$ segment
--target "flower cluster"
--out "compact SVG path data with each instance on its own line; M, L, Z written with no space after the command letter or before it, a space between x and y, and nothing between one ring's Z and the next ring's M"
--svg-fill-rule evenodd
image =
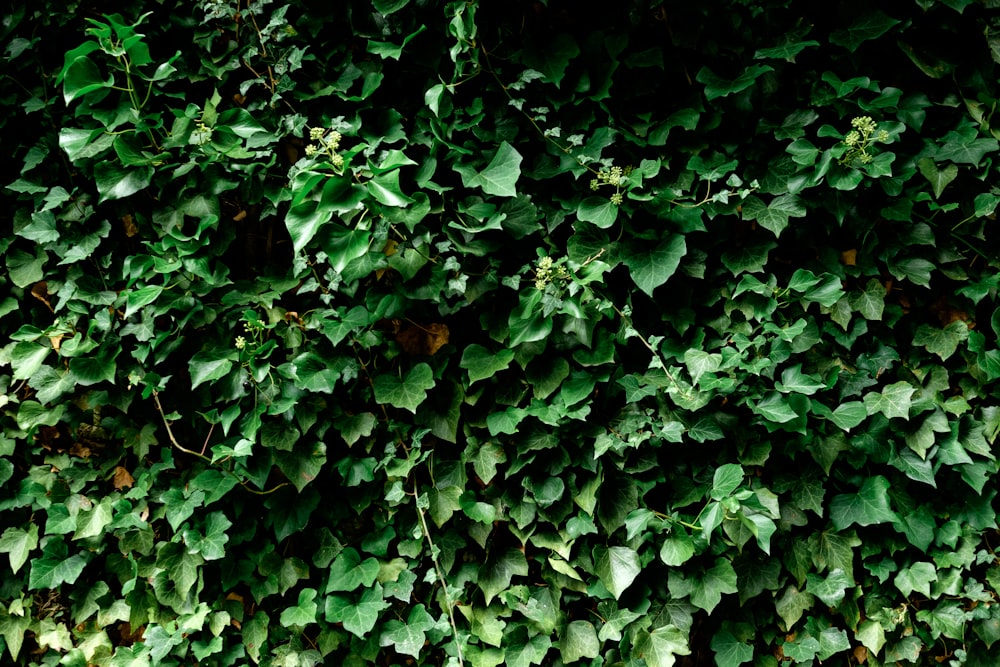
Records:
M547 255L538 260L535 272L535 285L536 289L543 290L549 284L557 280L569 280L569 274L565 267L561 265L556 265L553 259Z
M261 341L266 325L263 320L257 318L250 320L244 321L243 327L245 332L253 339L250 342L245 336L240 335L235 338L234 345L236 349L242 351L247 349L248 344L251 344L251 353Z
M603 186L609 186L614 187L615 191L609 197L610 201L615 205L620 205L623 201L622 186L624 186L626 179L632 171L632 167L627 167L624 169L618 166L613 166L608 169L603 169L597 172L597 177L591 180L590 186L591 190L596 191Z
M878 124L869 116L862 116L852 119L851 124L853 129L844 136L843 143L849 148L840 161L843 165L857 160L864 164L872 163L873 156L868 149L876 142L886 142L890 139L888 132L884 130L877 131Z
M310 129L309 138L313 142L306 146L305 153L307 157L313 157L317 155L324 155L339 174L344 167L344 158L338 151L342 137L341 133L335 129L328 130L324 128L315 127Z

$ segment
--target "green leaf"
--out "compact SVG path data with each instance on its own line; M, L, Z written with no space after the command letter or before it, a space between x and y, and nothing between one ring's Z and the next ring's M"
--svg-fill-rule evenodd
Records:
M874 654L877 655L885 644L886 640L885 633L885 628L878 622L870 619L866 619L859 624L855 635L858 641Z
M503 550L498 550L489 555L478 571L478 586L483 592L487 605L500 593L508 589L514 576L528 577L528 565L524 553L517 548L511 547Z
M280 622L283 627L291 627L295 626L302 627L316 622L316 615L318 606L315 601L317 594L317 590L310 588L305 588L299 592L297 605L293 607L289 607L283 610L280 616Z
M768 72L773 71L773 67L762 65L752 65L744 70L737 78L729 80L719 76L706 67L702 68L696 76L696 80L705 85L705 98L710 101L717 98L726 96L743 91L753 85L760 76Z
M764 398L751 405L751 410L755 413L760 415L769 421L776 423L785 423L797 418L798 414L791 407L788 403L786 398L780 394L772 391L767 393Z
M693 384L697 384L700 378L706 373L712 373L716 371L720 368L722 361L722 355L715 353L709 353L692 348L686 351L684 355L684 361Z
M242 630L242 643L246 648L248 654L255 663L259 663L261 651L265 646L268 636L268 629L270 624L270 620L267 614L262 611L257 611L254 615L244 623Z
M415 414L418 406L426 399L427 391L435 385L432 368L427 363L418 363L401 379L395 375L384 374L376 377L373 382L373 388L376 401L381 404L388 404L401 409L405 409Z
M386 623L380 637L381 646L393 646L398 653L418 658L424 647L426 639L426 632L434 628L435 622L422 603L418 604L410 610L406 623L394 620Z
M717 558L714 566L705 573L690 595L691 603L700 608L710 613L721 601L722 594L737 593L737 575L730 562L724 558Z
M919 160L918 165L920 172L932 186L935 199L939 199L941 194L948 185L957 178L959 170L955 164L949 164L943 169L938 169L933 158L927 157Z
M719 466L714 472L711 497L716 500L721 500L731 495L739 486L742 482L745 476L744 471L741 465L732 463Z
M863 43L880 37L901 21L890 17L881 11L875 10L858 15L850 27L833 31L830 36L830 42L842 46L852 53Z
M86 559L79 553L69 556L67 547L61 538L56 537L48 539L44 546L42 555L38 558L32 560L28 581L28 590L53 589L64 583L72 584L76 581L87 563Z
M332 623L343 623L343 628L362 639L374 628L380 613L389 607L390 603L383 600L383 587L376 582L373 586L366 588L356 603L345 596L333 595L327 597L324 611L326 620Z
M51 347L31 341L24 341L15 344L10 354L10 362L13 369L13 380L28 380L37 372L52 349Z
M863 402L854 401L841 404L830 415L830 420L843 430L848 431L862 423L867 417L869 413Z
M14 527L6 528L0 538L0 553L7 553L10 563L11 571L14 575L23 566L31 552L38 546L38 525L30 523L27 530Z
M366 185L369 193L379 202L387 206L398 207L405 207L416 201L402 192L399 185L399 170L393 170L386 173L378 174L368 181Z
M826 577L811 573L807 574L807 591L818 598L828 607L837 607L845 597L847 588L854 586L854 581L848 578L841 568L831 570Z
M812 395L827 385L819 377L802 373L800 364L794 366L787 368L782 372L782 377L781 382L775 383L775 389L783 393L795 393L807 395Z
M852 310L861 314L866 320L877 321L882 319L887 292L880 280L870 279L867 284L864 291L851 293L848 297L848 302Z
M379 563L377 559L370 557L362 561L357 551L350 547L345 547L330 566L326 593L338 591L353 591L360 587L370 587L378 575L379 571Z
M784 628L787 632L800 620L804 612L811 609L814 605L814 598L810 593L803 591L799 591L794 585L789 585L783 594L775 602L775 610L781 618L784 624Z
M903 596L908 599L915 590L926 597L931 597L931 584L938 579L937 570L931 562L917 562L900 570L894 578L893 583Z
M105 529L112 521L112 499L106 496L86 511L82 511L77 515L76 530L73 536L73 540L92 538L102 535Z
M520 165L523 157L505 141L503 141L488 166L481 172L477 174L476 183L485 193L497 196L508 197L513 197L517 195L516 184L520 175Z
M559 644L562 660L566 664L576 662L583 658L592 659L598 657L600 650L600 644L595 627L590 621L577 620L569 623L561 636Z
M867 478L859 492L855 494L839 494L832 499L830 506L830 519L837 530L842 530L854 524L865 526L886 523L891 523L897 520L898 516L890 509L888 491L891 483L884 477L880 475Z
M464 350L459 366L468 370L469 381L470 385L480 380L491 378L498 372L507 368L514 357L514 351L504 348L495 353L478 344L471 344Z
M101 201L120 199L130 196L148 187L154 173L153 167L149 166L138 168L124 168L115 162L105 161L97 163L94 167L94 177Z
M740 641L729 631L721 630L714 635L710 645L715 654L715 663L717 667L736 667L753 659L754 651L753 647L744 642Z
M880 412L887 418L897 417L909 420L909 411L912 401L912 397L916 389L904 380L884 387L880 393L869 392L863 396L864 405L869 415L873 415Z
M694 556L695 550L694 544L691 538L683 528L675 528L664 540L659 553L659 557L664 564L672 567L676 567L681 565L689 560Z
M943 362L954 354L960 343L968 339L969 330L967 324L959 319L942 328L924 324L917 329L914 335L913 344L925 347L930 352L939 356Z
M595 565L595 572L605 587L617 599L634 581L642 569L637 552L629 547L617 546L607 547L599 545L594 548L593 554Z
M189 359L188 363L193 389L204 383L217 380L225 376L231 369L233 361L229 357L232 353L226 352L227 356L219 358L217 350L207 350L195 354Z
M676 661L676 656L690 655L690 651L687 641L687 633L673 625L667 625L655 629L650 632L640 631L634 645L633 654L644 661L648 667L673 667Z
M576 213L579 220L592 223L595 227L603 229L611 227L617 219L620 206L613 204L608 198L593 196L584 199L580 202Z
M665 283L676 271L681 259L687 254L687 247L684 237L680 235L672 235L669 239L661 242L655 246L648 244L638 244L632 245L624 260L636 285L648 295L652 296L655 288Z
M106 78L102 76L100 68L85 54L92 49L91 45L98 46L93 42L89 42L65 54L66 61L59 76L63 83L63 92L65 103L68 105L74 100L96 90L110 87L114 85L114 75L109 72Z

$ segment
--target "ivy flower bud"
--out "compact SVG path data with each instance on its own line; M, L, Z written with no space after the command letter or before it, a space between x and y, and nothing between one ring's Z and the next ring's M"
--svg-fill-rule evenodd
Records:
M305 147L305 153L307 157L313 157L318 151L318 147L314 144L310 144Z
M245 337L241 336L237 336L234 344L237 350L243 350L246 345L246 341Z
M621 205L623 201L623 197L621 193L616 192L610 195L610 200L612 204L616 205Z
M311 128L309 134L311 141L317 141L322 138L326 130L322 128Z

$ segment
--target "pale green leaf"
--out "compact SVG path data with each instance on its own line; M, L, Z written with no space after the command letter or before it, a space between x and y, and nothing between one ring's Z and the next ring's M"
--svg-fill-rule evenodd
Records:
M863 396L864 405L869 415L873 415L880 412L887 418L897 417L909 420L909 411L912 401L912 397L916 390L908 382L902 381L884 387L880 393L870 392Z
M416 408L426 399L427 391L435 385L432 368L426 363L421 362L414 366L402 380L396 374L385 374L377 376L372 383L376 401L381 404L387 404L416 413Z
M637 552L629 547L617 546L607 547L599 545L594 548L593 554L595 565L595 572L605 587L617 600L634 581L640 572L641 566Z
M879 475L867 478L858 493L839 494L831 500L830 509L830 518L837 530L842 530L854 524L864 526L895 522L898 517L890 508L888 490L891 483L884 477Z
M509 144L504 140L487 167L477 175L476 182L485 193L497 196L512 197L517 195L516 184L520 175L520 165L523 157Z
M687 252L686 242L682 235L671 235L670 238L655 245L649 243L632 245L624 260L636 285L645 293L652 296L655 288L665 283L676 271L681 259Z

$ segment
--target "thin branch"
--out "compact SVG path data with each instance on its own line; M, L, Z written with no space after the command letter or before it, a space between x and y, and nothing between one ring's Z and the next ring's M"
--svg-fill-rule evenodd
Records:
M454 605L448 590L448 584L436 553L436 549L429 530L423 510L419 504L419 491L415 478L413 484L414 500L422 532L429 546L431 558L438 578L441 582L450 623L454 635L458 661L460 667L464 667L463 653L454 614Z

